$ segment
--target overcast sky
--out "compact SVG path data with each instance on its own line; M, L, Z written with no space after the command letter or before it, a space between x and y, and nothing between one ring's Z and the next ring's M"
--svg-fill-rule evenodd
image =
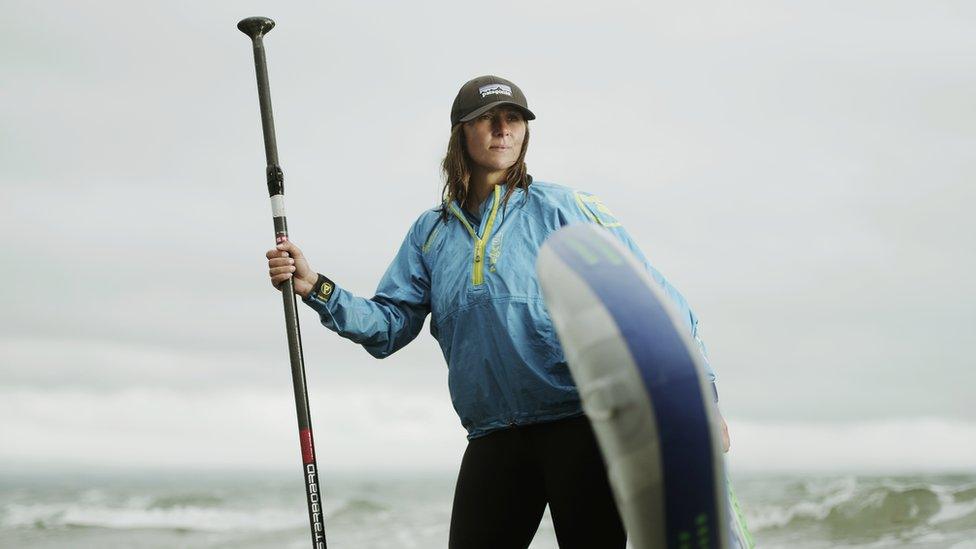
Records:
M0 230L5 236L0 305L0 468L33 465L291 467L298 457L280 298L267 282L264 252L273 242L251 42L234 27L240 18L261 13L278 21L265 41L291 233L317 269L359 295L370 296L412 220L438 200L451 101L463 81L494 73L519 83L538 119L532 122L528 166L534 177L597 193L613 209L655 265L684 293L700 317L733 437L733 462L741 468L976 468L976 368L971 347L976 319L976 229L971 214L976 198L976 6L967 1L527 2L43 2L3 0L0 92ZM311 309L302 308L303 334L321 467L455 468L465 437L449 403L443 357L426 329L414 343L382 362L321 327Z

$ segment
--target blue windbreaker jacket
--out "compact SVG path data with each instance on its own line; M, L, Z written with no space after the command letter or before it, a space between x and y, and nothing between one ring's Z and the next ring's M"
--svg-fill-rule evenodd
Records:
M652 266L611 212L596 196L551 183L532 182L527 192L517 188L504 206L500 204L506 188L499 185L481 207L479 220L455 203L448 206L447 222L441 217L442 206L425 211L411 227L394 259L379 284L374 298L363 299L336 285L327 302L313 294L303 300L319 314L323 325L362 346L377 359L387 357L414 339L422 328L426 315L431 314L430 332L438 342L449 367L449 386L452 402L470 439L503 428L582 415L580 400L543 301L535 267L538 251L551 232L571 223L597 222L615 234L647 267L649 272L676 304L701 351L711 380L716 379L698 332L698 320L680 293Z

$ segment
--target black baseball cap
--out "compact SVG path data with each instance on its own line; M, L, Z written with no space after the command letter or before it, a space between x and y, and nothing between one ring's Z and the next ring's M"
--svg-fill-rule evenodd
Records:
M451 125L469 121L494 108L501 105L511 105L517 107L523 114L526 120L532 120L537 118L528 108L525 96L518 86L506 79L491 75L486 75L470 80L461 87L454 101L451 112Z

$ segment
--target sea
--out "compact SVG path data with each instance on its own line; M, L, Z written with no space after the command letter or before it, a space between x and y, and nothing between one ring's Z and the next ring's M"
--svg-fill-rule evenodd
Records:
M311 545L300 470L294 474L258 472L215 473L211 472L80 472L68 473L0 473L0 548L307 548ZM746 473L732 475L738 496L757 547L800 549L813 548L976 548L976 474L772 474ZM454 482L453 473L323 472L328 547L335 549L446 548ZM557 548L548 512L530 548Z

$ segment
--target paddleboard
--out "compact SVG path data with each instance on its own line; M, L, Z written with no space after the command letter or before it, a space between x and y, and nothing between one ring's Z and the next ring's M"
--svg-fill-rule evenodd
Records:
M628 536L629 546L635 549L748 548L753 547L727 479L721 443L720 417L698 348L661 287L652 279L644 265L608 230L594 223L567 226L550 236L541 249L536 266L545 302L581 397L583 408L592 424L607 466L610 483Z

